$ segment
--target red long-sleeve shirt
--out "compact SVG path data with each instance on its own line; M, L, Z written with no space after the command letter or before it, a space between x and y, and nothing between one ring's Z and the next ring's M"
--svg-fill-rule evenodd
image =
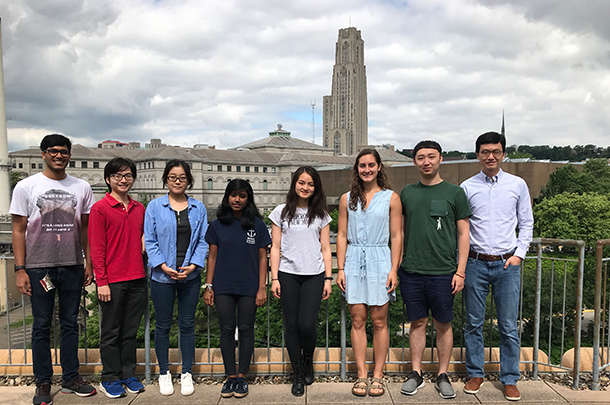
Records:
M105 197L94 204L90 212L88 234L91 257L97 285L102 286L113 283L141 278L146 276L142 256L142 240L145 208L140 202L129 199L129 204L126 210L123 204L107 193Z

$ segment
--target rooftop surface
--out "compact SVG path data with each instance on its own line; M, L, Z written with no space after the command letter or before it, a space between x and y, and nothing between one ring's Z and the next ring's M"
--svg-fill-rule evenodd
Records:
M59 386L52 386L53 405L72 404L85 405L108 404L122 405L159 404L167 405L184 404L238 404L242 405L289 404L356 404L360 405L379 404L418 404L435 405L456 403L465 404L484 404L511 403L503 397L502 385L498 382L486 382L477 395L470 395L463 392L463 383L452 383L457 394L455 399L445 400L439 397L432 383L428 383L413 396L407 396L400 393L401 383L389 383L387 393L380 397L355 397L350 392L352 383L315 383L307 388L304 397L292 397L290 390L291 386L287 384L273 385L249 385L250 394L244 398L221 398L220 393L221 385L197 385L193 396L185 397L180 394L180 386L175 386L176 392L171 396L160 396L157 385L149 386L145 392L137 395L129 394L124 398L110 399L99 392L91 397L83 398L70 394L61 394ZM575 391L565 387L542 381L523 381L518 383L522 398L517 404L610 404L610 391ZM0 404L9 404L14 405L31 404L34 391L34 387L22 386L7 387L3 385L0 389Z

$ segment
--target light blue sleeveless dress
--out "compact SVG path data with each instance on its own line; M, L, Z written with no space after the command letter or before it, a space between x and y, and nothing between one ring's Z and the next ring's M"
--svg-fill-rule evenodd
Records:
M378 306L384 305L388 300L395 301L395 292L389 293L386 288L387 278L391 270L391 252L389 246L390 231L389 227L390 217L390 202L393 191L385 189L380 191L375 194L367 209L363 211L359 203L356 211L352 211L348 205L348 223L347 236L348 244L344 268L346 279L346 297L348 304L364 304ZM349 203L349 192L347 198Z

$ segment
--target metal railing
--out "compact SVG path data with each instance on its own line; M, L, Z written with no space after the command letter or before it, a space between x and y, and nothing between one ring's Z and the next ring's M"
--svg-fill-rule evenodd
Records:
M607 284L608 276L608 264L610 257L604 257L603 249L610 244L610 239L596 241L596 261L595 282L594 325L592 371L592 390L600 390L599 375L601 370L604 370L610 367L610 319L607 319L607 311L610 306ZM603 319L600 318L603 313Z
M575 388L579 386L581 331L581 323L585 245L583 241L547 239L533 239L530 250L535 250L535 255L528 255L522 263L519 314L520 323L519 330L520 339L533 347L533 358L525 361L521 364L531 364L533 378L537 378L542 366L550 367L554 369L573 373L573 384ZM348 365L355 363L347 361L348 331L348 318L345 300L340 298L340 346L329 346L329 329L330 308L328 300L321 308L325 315L325 339L324 349L326 353L325 360L315 363L325 365L327 373L331 372L329 366L339 364L339 374L342 379L346 378ZM27 355L26 300L21 296L23 325L16 328L10 326L13 311L5 313L9 354L8 361L0 366L19 365L32 365ZM271 323L271 295L268 290L268 301L266 305L266 322L255 326L267 328L267 338L265 342L258 341L259 346L267 349L266 359L251 364L268 365L290 364L282 350L281 361L272 361L271 347L285 348L282 327L281 342L272 342L270 337ZM500 361L492 361L491 353L497 346L493 343L498 339L497 323L493 314L493 300L486 319L487 333L486 349L490 354L486 364L498 364ZM148 307L145 316L145 360L143 364L147 380L151 380L151 363L150 318ZM463 364L465 360L463 335L464 319L464 305L460 298L454 308L459 314L459 344L460 356L452 364ZM222 365L212 361L212 343L211 310L208 306L206 315L207 351L207 362L199 362L195 365ZM406 323L406 313L403 305L401 324L403 328L401 343L402 354L399 359L392 361L388 352L387 364L404 364L410 362L406 355L407 341L404 331ZM542 251L554 247L555 253L560 253L559 247L570 247L578 252L576 257L552 257ZM563 363L563 350L573 342L574 351L573 366ZM18 349L13 347L11 331L21 330L23 341ZM339 361L331 360L329 353L331 347L340 347L341 357ZM23 362L15 363L12 357L13 350L24 350ZM428 345L434 355L434 331L430 327ZM87 320L84 297L81 309L86 314L82 318L85 335L87 332ZM89 362L88 349L85 342L85 365L100 365L100 363ZM58 333L54 333L55 360L57 361ZM548 352L548 360L539 356L539 350ZM553 359L555 352L561 353L559 361ZM436 363L433 356L425 364ZM57 332L57 326L54 321L52 330ZM568 327L573 320L573 328Z

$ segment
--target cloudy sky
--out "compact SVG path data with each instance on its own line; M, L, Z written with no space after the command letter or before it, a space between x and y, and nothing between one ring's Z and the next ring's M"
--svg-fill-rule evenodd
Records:
M316 99L315 120L316 143L321 143L322 97L330 93L335 44L339 29L351 25L361 30L364 41L368 83L369 144L392 143L399 149L409 148L422 139L437 139L445 149L473 150L475 136L489 130L499 130L503 108L505 112L508 144L576 145L589 143L610 146L610 1L604 0L486 0L333 0L13 0L0 2L3 42L9 151L38 144L42 134L62 132L83 145L94 146L105 139L145 142L154 137L170 144L187 146L204 142L224 149L265 137L279 122L297 138L312 140L310 100Z

